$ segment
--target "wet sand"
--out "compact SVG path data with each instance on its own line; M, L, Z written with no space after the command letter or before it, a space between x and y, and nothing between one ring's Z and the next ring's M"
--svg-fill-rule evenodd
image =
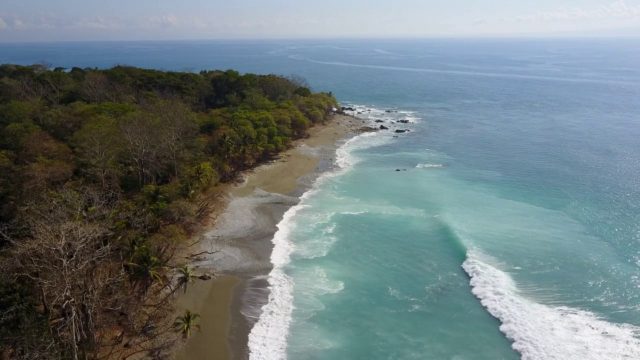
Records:
M197 280L177 302L178 311L190 310L200 314L201 332L192 336L176 354L178 360L199 359L248 359L247 336L268 296L267 276L271 268L270 257L273 245L271 241L284 212L299 201L299 196L310 187L318 175L332 167L337 146L356 132L363 122L352 117L337 115L327 124L314 127L309 132L309 137L295 142L293 148L283 153L280 158L246 173L243 183L230 187L226 198L221 203L226 205L214 225L204 235L196 252L202 251L211 252L194 262L198 272L213 272L219 275L208 281Z
M214 281L197 281L190 285L188 289L189 296L182 296L177 300L176 308L181 313L187 309L197 309L200 316L200 330L195 332L178 354L178 358L183 359L229 359L230 353L227 339L229 332L229 310L231 306L233 290L241 279L233 276L220 276Z

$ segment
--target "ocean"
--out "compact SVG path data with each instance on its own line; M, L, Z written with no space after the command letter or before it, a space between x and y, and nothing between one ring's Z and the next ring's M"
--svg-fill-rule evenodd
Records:
M431 40L202 41L174 42L0 44L0 63L45 63L55 66L105 67L122 64L170 70L237 69L241 71L303 76L315 90L330 91L355 115L393 129L351 138L338 149L335 167L320 177L302 199L286 213L275 236L269 300L248 339L252 359L625 359L640 359L640 39Z

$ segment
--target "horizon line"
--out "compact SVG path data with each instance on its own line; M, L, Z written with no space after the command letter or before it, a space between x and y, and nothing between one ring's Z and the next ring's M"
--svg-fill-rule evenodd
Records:
M596 40L640 40L640 34L616 35L607 34L599 35L590 34L586 35L563 35L534 34L530 35L498 35L476 36L450 35L418 36L398 36L380 37L376 36L366 37L264 37L232 37L210 38L154 39L94 39L78 40L74 39L68 40L20 40L12 41L0 40L0 44L32 44L71 43L125 43L148 42L252 42L299 41L387 41L394 40L398 41L409 40L587 40L591 39Z

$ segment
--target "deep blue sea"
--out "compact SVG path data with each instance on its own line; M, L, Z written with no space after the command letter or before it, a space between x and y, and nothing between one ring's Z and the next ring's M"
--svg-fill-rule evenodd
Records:
M355 107L358 116L411 132L366 134L348 141L338 151L335 169L323 175L297 206L287 212L275 237L270 299L250 336L251 359L562 359L640 359L640 40L593 39L531 40L416 40L220 42L175 42L0 44L0 62L29 64L43 62L56 66L106 67L121 64L172 70L237 69L241 71L304 76L315 90L332 91L342 103Z

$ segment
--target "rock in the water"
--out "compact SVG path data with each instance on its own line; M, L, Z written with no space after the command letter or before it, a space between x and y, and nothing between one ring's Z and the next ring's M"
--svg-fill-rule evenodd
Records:
M395 169L396 172L400 172L402 170L398 169Z
M379 129L382 130L388 130L388 127L384 126L385 125L380 125Z
M375 120L376 123L382 123L385 121L381 120Z
M409 120L404 119L402 120L398 120L399 123L405 123L403 124L409 123Z
M402 133L409 132L409 130L405 129L397 129L396 131L395 129L395 133Z

